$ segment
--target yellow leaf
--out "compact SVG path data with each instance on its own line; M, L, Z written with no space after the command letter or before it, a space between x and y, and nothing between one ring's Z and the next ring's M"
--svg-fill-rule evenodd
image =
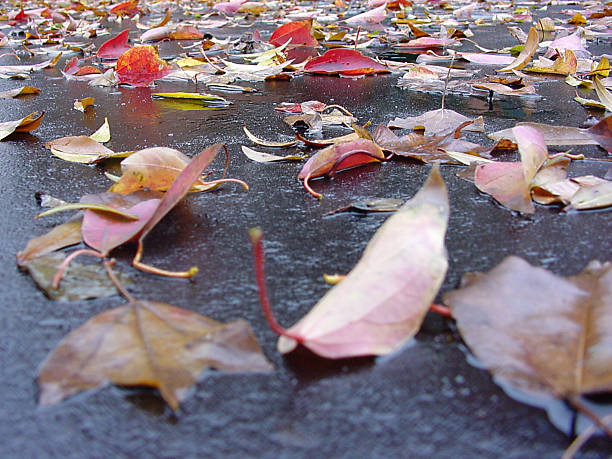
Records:
M100 143L104 143L109 141L111 137L110 128L108 123L108 119L105 117L104 124L89 137L93 140Z
M89 107L94 105L95 99L92 97L88 97L80 100L75 101L74 106L75 109L79 111L83 112Z

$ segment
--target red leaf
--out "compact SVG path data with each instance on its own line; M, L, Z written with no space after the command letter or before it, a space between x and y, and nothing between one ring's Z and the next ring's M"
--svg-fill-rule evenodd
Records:
M589 135L605 149L610 153L612 153L612 116L608 116L593 126L588 130Z
M353 49L339 48L330 50L325 53L321 56L314 58L305 65L304 70L306 73L355 76L361 75L381 73L387 73L391 71L385 66Z
M177 40L197 40L203 38L203 33L198 30L196 26L182 25L178 25L175 31L174 31L169 34L169 38Z
M126 29L116 36L108 40L100 46L97 52L97 56L101 58L112 59L117 59L125 52L131 48L128 42L129 30Z
M296 21L285 24L279 27L275 30L270 38L269 42L276 46L281 46L291 39L290 46L305 46L314 47L318 46L318 41L311 35L312 20L303 20L301 21Z
M318 198L323 196L315 192L310 188L308 182L310 178L325 176L333 176L336 171L362 165L373 162L380 162L386 158L380 147L370 140L364 139L359 139L330 146L320 151L308 160L298 175L298 179L304 180L304 186L309 193Z
M118 59L116 67L116 71L119 83L130 84L134 86L147 86L156 79L161 78L171 72L171 68L166 62L159 58L158 52L155 47L148 45L134 47L123 53Z
M66 64L64 71L65 74L70 75L75 75L77 76L93 74L99 74L102 72L95 67L88 65L80 68L78 59L75 56L71 61Z

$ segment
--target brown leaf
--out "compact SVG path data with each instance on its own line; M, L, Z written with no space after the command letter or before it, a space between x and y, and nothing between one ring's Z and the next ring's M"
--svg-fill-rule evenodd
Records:
M449 305L463 339L478 358L495 376L500 382L537 396L567 397L612 390L612 274L612 265L593 262L578 275L567 278L557 276L541 268L534 267L518 257L508 257L489 273L472 276L463 288L444 294L444 302Z
M71 245L77 244L82 241L81 232L82 218L74 219L55 227L47 233L29 240L24 250L17 253L17 265L22 266L26 261L37 257Z
M14 132L30 132L38 128L40 125L44 116L44 112L34 112L18 120L4 122L0 123L0 140L2 140Z
M495 71L500 72L511 72L514 70L519 70L525 67L531 60L533 56L536 52L538 48L539 41L538 37L538 33L535 27L531 27L528 33L527 40L521 52L514 61L505 67Z
M54 155L66 161L89 164L91 164L113 156L114 152L100 143L87 136L70 136L51 140L44 145L50 149Z
M150 386L158 389L164 399L173 410L177 410L181 402L206 368L234 371L269 371L272 367L263 355L248 323L242 320L224 324L190 311L154 301L132 301L126 305L106 311L90 320L64 338L41 365L38 377L40 388L39 404L44 405L53 404L81 391L100 387L110 383L128 386Z

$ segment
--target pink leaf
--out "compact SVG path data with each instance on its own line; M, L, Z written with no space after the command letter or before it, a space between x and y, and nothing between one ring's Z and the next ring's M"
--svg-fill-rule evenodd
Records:
M126 51L131 48L128 42L129 30L126 29L116 36L108 40L102 44L96 53L98 57L108 59L117 59Z
M345 22L352 25L371 24L377 24L386 18L386 3L364 13L362 13L345 20Z

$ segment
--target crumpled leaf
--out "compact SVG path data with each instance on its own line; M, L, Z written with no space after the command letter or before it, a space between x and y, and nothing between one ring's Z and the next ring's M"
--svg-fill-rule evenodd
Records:
M8 99L18 97L24 95L40 94L40 89L29 86L24 86L22 87L0 92L0 99Z
M292 161L301 160L305 158L304 156L296 155L292 155L280 156L254 150L245 146L241 147L243 153L251 160L256 162L263 163L285 161Z
M473 120L453 110L441 108L442 109L431 110L415 117L401 118L396 118L392 121L388 123L388 127L392 128L415 129L424 129L427 136L442 135L446 135L456 130L458 126L469 121L474 121L462 128L466 131L484 132L484 121L481 115Z
M355 76L390 72L389 68L353 49L343 48L327 50L323 55L314 58L307 62L304 68L304 72L308 73L334 75Z
M116 36L108 40L101 45L96 54L98 57L106 59L117 59L125 52L132 47L128 44L129 30L127 29L120 33Z
M44 112L34 112L16 121L9 121L0 123L0 140L2 140L15 132L30 132L38 128L40 125L44 116Z
M27 261L54 251L66 247L80 243L82 239L81 232L82 218L76 218L55 227L47 233L29 240L24 250L17 253L17 264L21 267Z
M529 31L527 40L522 50L515 60L501 69L495 70L498 72L510 72L524 68L531 60L533 56L537 51L539 42L538 33L535 27L531 27Z
M436 165L421 190L385 222L369 242L359 262L341 283L329 290L313 309L297 323L289 329L282 331L276 348L282 353L288 353L301 344L320 356L335 359L369 355L382 355L394 352L414 336L421 326L422 321L444 278L448 263L444 243L449 211L447 191ZM258 269L259 284L263 285L263 269ZM262 235L251 234L252 240L260 240Z
M88 97L75 101L74 104L74 108L79 111L84 112L89 107L94 105L95 100L96 99L92 97Z
M100 387L110 383L126 386L148 386L157 388L164 399L173 410L177 410L181 401L188 395L189 390L199 379L206 368L240 372L269 372L273 367L263 355L249 324L244 319L224 324L190 311L155 301L135 300L123 306L108 310L94 317L65 337L47 357L40 367L38 378L40 388L39 405L51 405L79 392Z
M591 262L579 275L564 278L534 266L513 255L486 274L473 274L465 278L463 288L444 294L444 302L450 307L462 337L475 355L503 386L509 386L539 398L573 398L583 394L612 391L612 330L609 326L612 316L612 266L608 263Z
M527 213L534 213L535 209L531 199L530 190L531 182L540 168L547 158L547 147L541 134L533 128L526 126L516 126L513 130L521 157L521 162L495 162L477 165L475 175L475 184L479 190L493 196L499 203L512 210Z
M114 156L115 152L88 136L80 135L82 136L71 136L55 139L46 143L45 146L51 150L52 154L66 161L88 164L95 163Z
M326 214L326 216L333 215L338 213L350 211L365 212L394 212L400 209L405 202L404 200L395 198L379 198L377 199L370 199L362 201L357 201L345 206L341 207ZM326 282L331 283L326 280Z
M58 301L76 301L88 299L109 297L118 293L103 267L99 264L81 264L77 262L72 263L70 269L63 278L61 285L57 288L53 288L52 283L57 270L66 257L62 252L52 252L26 261L19 267L26 269L36 284L50 299ZM127 278L121 278L124 283L130 282Z
M116 72L119 84L128 84L139 87L147 86L155 80L163 77L170 73L172 69L164 60L160 59L156 48L150 45L142 45L131 48L126 51L117 59Z
M318 47L318 41L313 37L311 32L312 26L312 19L308 19L306 20L294 21L282 25L273 32L269 40L270 43L276 46L281 46L291 39L290 46L295 46Z
M381 148L372 141L367 139L357 139L357 140L340 143L332 145L321 150L311 157L305 164L298 175L298 179L304 180L304 186L309 193L317 198L321 198L322 195L313 191L308 182L312 178L325 176L332 177L337 171L362 165L374 162L379 162L386 159Z

